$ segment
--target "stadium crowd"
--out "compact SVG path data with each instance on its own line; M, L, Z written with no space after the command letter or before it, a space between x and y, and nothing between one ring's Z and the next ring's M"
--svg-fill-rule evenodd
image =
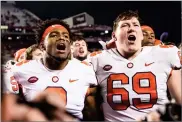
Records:
M164 43L162 39L156 39L154 29L148 25L141 25L139 19L138 13L130 10L121 13L113 23L112 38L106 42L99 41L100 48L93 52L89 51L87 42L82 36L74 35L70 30L69 25L58 19L51 19L43 21L37 25L35 37L36 43L20 49L13 54L14 58L6 62L2 69L3 76L2 87L2 120L7 121L19 120L24 121L48 121L52 120L63 121L97 121L101 120L112 121L164 121L166 120L177 121L181 120L181 106L182 102L181 93L181 67L182 61L181 50L182 46L169 42ZM168 110L169 106L172 109Z

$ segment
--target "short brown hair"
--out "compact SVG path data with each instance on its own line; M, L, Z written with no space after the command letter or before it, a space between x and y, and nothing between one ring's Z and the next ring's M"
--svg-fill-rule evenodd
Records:
M73 35L73 42L84 40L86 44L87 47L88 45L84 37L82 36L75 35L74 37Z
M32 52L36 50L36 49L40 49L39 48L38 44L34 44L32 45L26 49L25 56L26 60L32 60L32 56L33 58L32 53Z
M136 17L140 22L139 14L138 16L138 11L135 11L129 10L127 11L126 11L122 13L117 17L113 23L113 31L115 31L117 27L119 22L122 20L128 20L132 18L132 17Z
M74 36L73 37L73 42L79 40L85 40L83 36L80 36L76 35Z

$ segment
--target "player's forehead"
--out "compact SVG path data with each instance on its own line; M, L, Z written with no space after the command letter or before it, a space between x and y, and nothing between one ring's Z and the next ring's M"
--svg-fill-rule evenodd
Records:
M153 31L149 30L147 30L143 29L142 32L144 33L151 34L155 35Z
M140 24L139 20L135 17L131 17L130 19L125 19L127 20L123 19L125 20L121 19L118 24L119 25L121 25L125 23L135 23Z
M60 27L62 28L55 28L49 31L51 32L48 33L53 34L58 34L62 33L65 34L69 34L68 30L64 27Z
M86 44L85 40L81 39L82 40L76 40L73 44L75 45Z

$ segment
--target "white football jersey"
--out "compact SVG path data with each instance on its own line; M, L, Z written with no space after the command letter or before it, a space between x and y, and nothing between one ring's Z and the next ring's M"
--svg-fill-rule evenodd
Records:
M90 85L96 85L97 81L95 76L95 72L93 71L92 67L86 65L78 61L74 60L70 60L67 66L62 70L52 70L48 69L38 60L32 60L28 62L23 64L24 65L17 66L13 68L13 75L12 80L15 79L21 86L23 90L23 93L27 100L31 100L35 98L38 93L45 90L50 92L53 91L59 93L60 97L64 100L66 106L66 110L76 116L82 119L83 115L82 114L82 110L84 106L84 102L87 91Z
M139 55L134 58L134 59L130 61L122 57L116 49L105 50L101 52L96 52L91 54L91 56L87 60L92 64L94 69L96 73L96 76L98 80L98 84L102 87L102 95L104 100L103 105L104 116L106 121L132 121L144 116L148 113L158 108L159 106L169 102L167 95L167 82L169 78L173 68L174 67L181 68L179 57L177 53L178 49L175 47L170 47L166 48L166 46L154 46L150 47L148 46L143 48Z

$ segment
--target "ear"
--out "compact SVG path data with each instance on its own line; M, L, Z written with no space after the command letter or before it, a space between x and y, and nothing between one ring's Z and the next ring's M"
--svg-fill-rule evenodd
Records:
M39 49L42 51L46 50L45 46L43 42L42 41L39 45Z
M115 32L112 32L112 40L113 38L115 42L117 39L115 35Z

